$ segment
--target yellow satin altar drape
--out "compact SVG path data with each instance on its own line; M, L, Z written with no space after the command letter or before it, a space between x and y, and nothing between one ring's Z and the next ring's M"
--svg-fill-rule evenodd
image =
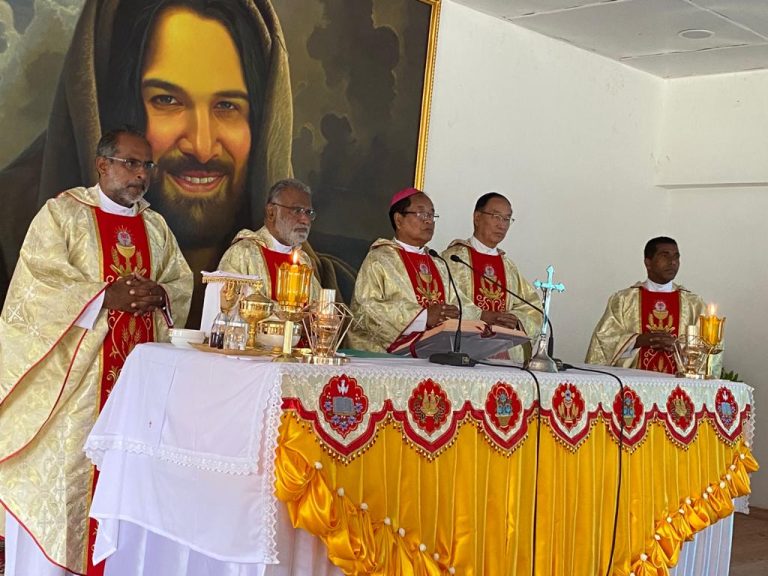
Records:
M431 462L407 443L393 421L380 426L375 441L366 452L345 465L326 452L310 427L289 410L283 415L276 460L276 495L286 505L294 525L320 537L326 544L330 560L348 574L429 575L455 574L496 576L532 573L533 524L536 483L536 419L532 420L527 438L510 456L491 448L473 424L465 424L458 429L454 443ZM722 441L708 421L701 421L696 438L684 449L672 443L660 423L649 424L646 440L632 453L622 453L622 485L612 574L668 574L668 568L676 564L682 541L733 512L732 497L749 493L749 473L758 467L741 438L732 447ZM610 558L618 473L618 445L600 420L575 453L561 445L543 423L540 436L537 509L535 574L542 576L592 576L606 573Z

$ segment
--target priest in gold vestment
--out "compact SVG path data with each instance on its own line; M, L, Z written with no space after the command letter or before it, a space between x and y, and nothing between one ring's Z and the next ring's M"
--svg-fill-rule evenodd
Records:
M96 479L93 467L83 452L83 444L118 375L126 356L137 343L165 339L167 326L175 322L183 326L188 311L192 287L192 275L165 220L143 200L153 166L151 148L142 135L128 128L106 133L99 143L96 162L100 184L91 188L73 188L48 201L33 220L23 245L0 319L0 499L6 512L7 574L40 576L99 573L90 563L90 547L96 525L89 525L88 510Z
M481 318L484 322L522 330L532 338L540 333L543 314L533 306L541 308L541 300L533 286L522 275L515 264L497 245L504 240L513 221L511 204L507 198L495 192L489 192L477 200L473 214L473 236L467 240L455 239L441 255L447 261L459 290L470 297L475 305L482 310ZM523 347L518 345L509 351L510 358L520 362L524 360ZM470 266L450 260L455 255ZM526 300L529 304L507 292L507 290Z
M658 372L675 373L676 367L673 353L674 341L677 336L685 334L687 326L697 324L700 315L704 313L705 305L701 298L680 285L673 283L679 269L680 255L676 240L666 237L656 237L647 242L644 253L644 261L648 276L647 280L617 292L610 297L604 313L593 333L586 358L586 363L636 368Z
M394 239L378 239L372 245L359 270L351 307L355 320L348 336L348 344L351 348L377 352L390 352L400 345L414 340L427 329L432 328L444 321L458 316L457 299L462 297L449 288L446 264L429 256L427 245L433 236L436 216L432 202L426 194L414 188L408 188L395 194L390 205L389 218L395 233ZM480 319L480 310L463 297L463 318L468 319Z
M267 196L264 226L255 232L247 229L241 230L235 237L219 263L218 270L242 274L258 276L264 281L265 293L272 299L276 298L277 270L282 263L290 263L294 253L299 263L312 267L312 261L309 255L302 249L302 245L307 239L316 214L312 207L311 192L308 186L296 179L285 179L279 181L272 186ZM311 300L318 299L320 292L320 284L314 273L311 279Z

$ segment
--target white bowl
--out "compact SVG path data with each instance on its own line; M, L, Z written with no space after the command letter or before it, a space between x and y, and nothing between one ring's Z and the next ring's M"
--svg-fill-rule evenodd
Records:
M262 321L257 324L256 340L263 347L277 351L282 349L284 335L284 323L272 315L267 319ZM302 323L295 323L292 341L292 346L295 347L300 339L302 327Z
M200 330L182 329L169 329L169 335L171 343L177 346L189 346L189 344L200 344L204 342L205 336L205 332Z

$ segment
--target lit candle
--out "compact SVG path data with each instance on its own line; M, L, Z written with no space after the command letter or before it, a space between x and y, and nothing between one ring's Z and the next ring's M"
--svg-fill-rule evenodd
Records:
M703 340L713 346L718 346L722 338L722 328L724 320L719 318L716 316L717 308L714 303L710 303L707 308L707 312L706 316L700 316L699 322L700 326L700 334Z
M288 274L287 299L289 303L294 305L298 303L301 294L302 274L298 262L298 255L297 251L293 251L292 256L292 263L289 269Z

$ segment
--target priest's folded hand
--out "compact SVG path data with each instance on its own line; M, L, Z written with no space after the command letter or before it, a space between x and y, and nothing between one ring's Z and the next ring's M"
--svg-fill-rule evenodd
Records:
M487 324L502 326L511 329L517 329L521 328L519 320L514 314L508 312L494 311L490 311L484 310L481 315L481 320Z
M649 332L638 335L635 342L635 348L648 347L655 349L660 349L668 351L674 351L675 336L671 334L655 332Z
M152 312L157 309L166 306L166 295L164 289L156 282L136 274L130 276L120 278L106 289L103 307L109 309L131 312L136 316Z
M458 317L458 308L454 305L442 303L431 304L427 309L427 328L431 328L445 321L446 320Z

